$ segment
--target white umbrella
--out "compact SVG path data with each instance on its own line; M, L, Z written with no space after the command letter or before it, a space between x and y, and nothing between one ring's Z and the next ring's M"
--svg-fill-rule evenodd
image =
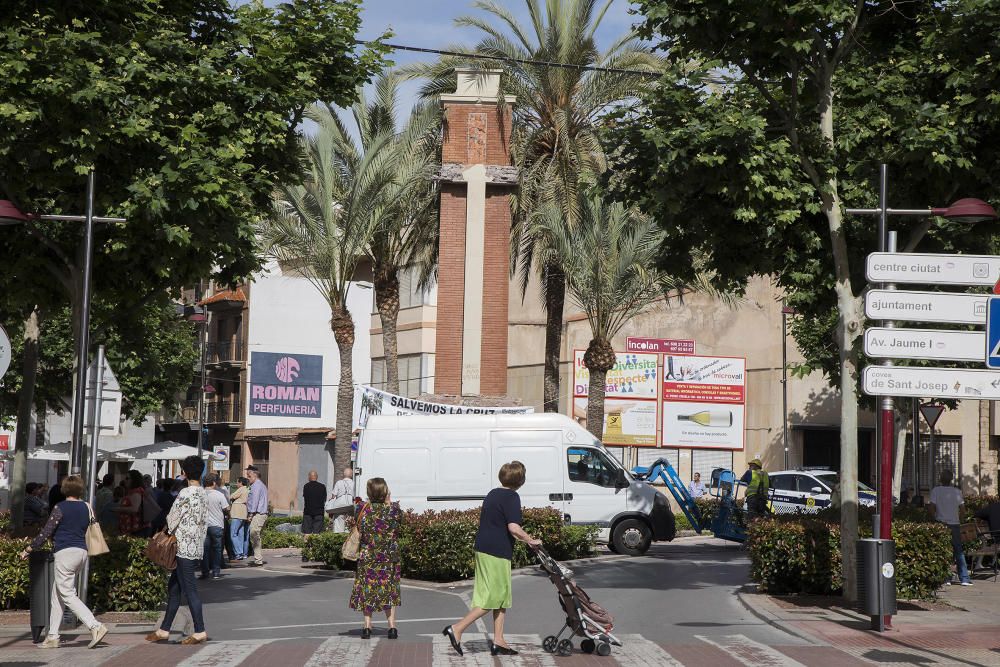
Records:
M179 460L198 455L198 448L171 441L164 441L130 448L116 452L116 454L128 457L133 460ZM202 458L214 457L212 450L203 450Z
M53 461L69 461L70 442L51 443L44 447L38 447L28 451L28 460ZM131 462L130 457L121 453L101 449L98 453L98 461ZM0 451L0 459L11 460L15 457L15 450ZM89 445L86 450L89 454Z

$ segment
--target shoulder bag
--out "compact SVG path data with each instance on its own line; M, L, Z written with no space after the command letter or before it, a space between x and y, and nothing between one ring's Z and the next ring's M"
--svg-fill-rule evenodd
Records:
M86 503L89 515L89 524L85 534L85 538L88 554L88 556L92 557L105 554L109 552L109 548L106 541L101 527L96 518L93 510L89 503Z
M154 563L170 571L176 568L177 541L175 536L173 536L166 527L150 538L145 549L145 556Z
M354 526L350 532L342 547L342 556L344 560L357 561L359 557L360 549L360 538L359 527L361 519L367 505L365 505L359 513Z

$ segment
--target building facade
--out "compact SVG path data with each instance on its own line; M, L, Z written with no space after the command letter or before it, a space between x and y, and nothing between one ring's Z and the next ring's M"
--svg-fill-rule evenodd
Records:
M205 447L228 449L228 470L223 473L224 480L234 482L250 464L256 465L269 489L272 508L281 514L302 512L301 488L311 470L317 470L320 480L330 486L338 476L332 463L336 447L351 447L351 433L338 440L335 428L340 367L339 351L330 324L330 309L325 299L309 281L294 271L271 262L249 282L234 288L212 287L196 299L207 311L205 358L206 395L204 412ZM357 329L352 361L355 383L368 385L371 377L370 326L373 298L369 283L352 283L348 305ZM160 438L198 444L200 386L196 380L182 403L158 425Z

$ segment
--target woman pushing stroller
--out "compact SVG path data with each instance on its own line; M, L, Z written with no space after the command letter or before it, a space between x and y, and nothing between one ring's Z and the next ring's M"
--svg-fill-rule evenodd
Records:
M525 466L518 460L502 465L498 475L501 486L490 491L483 502L475 545L475 579L473 592L472 607L463 619L447 627L442 631L458 654L463 655L461 639L465 629L492 610L494 621L494 638L490 645L491 655L516 655L517 651L508 646L503 634L505 614L512 604L511 565L515 538L533 547L541 546L542 542L526 533L521 526L522 518L520 497L516 491L525 483Z

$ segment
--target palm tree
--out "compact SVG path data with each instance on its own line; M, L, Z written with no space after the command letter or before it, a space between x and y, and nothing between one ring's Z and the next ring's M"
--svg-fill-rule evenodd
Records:
M560 378L559 369L565 295L565 275L562 266L547 260L543 238L531 238L526 219L544 206L554 205L561 213L563 226L572 227L579 215L578 194L583 186L606 168L606 158L597 135L601 117L613 105L635 96L662 71L662 60L641 43L633 33L626 34L602 52L593 38L613 0L524 0L531 21L527 27L521 24L507 8L491 0L479 0L473 5L490 15L490 20L470 15L456 19L456 25L478 29L485 35L473 49L457 45L448 49L465 54L490 56L496 60L476 60L461 56L447 56L436 62L406 67L407 74L430 79L422 92L428 96L454 91L456 65L487 69L502 68L501 93L516 96L511 143L513 163L520 168L520 188L512 203L515 225L512 243L521 251L514 264L520 275L523 294L536 267L541 271L544 304L547 315L545 351L544 410L558 411ZM572 67L558 67L517 61L560 62ZM595 67L616 71L583 69Z
M599 196L583 195L579 197L576 205L579 212L576 224L571 227L564 225L561 210L550 205L532 217L528 225L529 236L542 239L547 250L564 270L568 290L572 300L586 315L593 334L583 360L590 373L587 414L587 429L600 439L603 435L606 376L616 363L616 356L611 342L629 320L641 313L652 303L678 287L676 279L655 268L663 234L648 217L619 203L605 203Z
M280 186L273 201L272 214L260 222L258 231L265 253L285 266L294 267L323 295L331 311L330 324L339 349L340 369L336 423L337 445L334 464L339 469L349 464L350 447L340 445L351 440L354 391L352 365L352 350L355 338L355 325L347 306L348 294L359 264L366 256L386 205L386 196L394 177L391 169L394 134L388 131L372 136L364 152L346 150L347 133L336 112L328 106L316 105L306 115L318 125L315 134L302 139L304 172L302 185Z
M373 103L365 105L363 98L351 108L360 139L360 151L366 151L384 132L393 134L391 170L394 176L385 193L385 204L369 247L369 258L372 264L375 299L381 323L386 375L386 389L393 394L399 394L397 327L400 300L400 273L409 266L418 270L421 287L430 281L437 257L439 225L436 181L431 178L439 162L440 134L440 112L437 105L415 105L404 127L397 131L395 125L399 77L388 73L377 81Z

